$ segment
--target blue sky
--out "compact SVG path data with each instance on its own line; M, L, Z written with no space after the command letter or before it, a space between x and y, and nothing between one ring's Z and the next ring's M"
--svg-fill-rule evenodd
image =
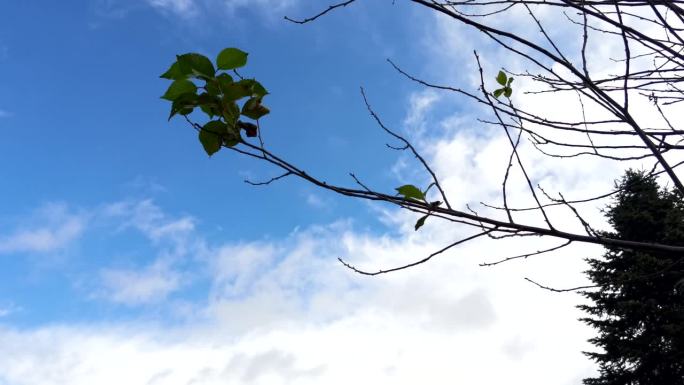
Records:
M259 6L209 12L203 8L187 16L135 1L94 1L85 3L13 2L4 6L0 36L4 74L0 94L0 105L7 115L0 120L4 135L0 150L4 159L0 171L5 197L1 204L3 233L11 233L18 223L43 220L26 218L45 205L64 205L64 210L89 211L105 202L149 198L172 213L193 215L207 238L225 240L257 239L284 236L295 227L333 220L350 209L358 212L360 220L372 228L379 224L358 203L317 192L297 181L285 181L270 188L254 188L243 183L243 178L267 179L278 171L225 152L209 160L197 142L195 133L181 120L166 122L168 103L158 98L168 84L158 77L180 52L200 52L213 58L223 47L237 46L251 53L247 73L258 78L271 92L266 101L274 113L263 120L266 138L281 153L329 180L348 182L347 172L356 171L370 182L385 187L396 184L389 170L395 155L383 149L385 139L364 110L358 87L365 86L374 104L394 125L400 122L411 85L401 80L383 60L389 56L411 66L416 63L414 51L420 51L420 40L410 38L421 28L398 28L393 20L400 18L420 20L426 16L404 7L366 4L332 15L306 27L282 21L282 15L305 15L315 8L291 7L274 12ZM12 271L5 270L0 299L25 309L11 318L20 325L91 316L112 316L111 310L81 296L72 283L72 274L88 276L92 269L119 263L112 254L138 254L126 263L144 263L146 250L136 235L125 232L110 234L111 228L104 224L61 255L53 266L36 267L31 265L32 252L16 251L5 257Z
M470 31L400 1L363 1L303 26L284 21L282 16L306 16L318 11L324 2L261 0L93 0L76 2L6 1L0 7L0 182L0 385L121 383L142 384L284 383L290 384L367 382L394 383L471 383L476 379L547 384L551 379L572 385L593 369L580 352L591 333L577 321L576 296L557 297L531 287L521 279L531 273L566 287L582 281L583 263L577 256L601 251L594 247L578 247L554 260L541 259L496 270L479 269L476 263L527 247L524 243L475 243L450 256L405 274L370 280L351 273L335 261L339 256L369 268L391 266L423 256L468 231L440 226L431 221L416 234L412 214L336 196L288 178L265 188L246 185L243 179L269 179L279 171L225 151L207 158L192 129L179 119L167 123L169 104L159 98L169 83L159 77L179 53L198 52L213 58L224 47L238 47L250 53L244 73L257 78L270 92L265 101L272 112L260 122L269 147L326 181L350 185L349 171L386 192L401 184L426 182L408 158L384 147L389 140L367 114L358 88L363 85L374 108L390 126L412 138L431 161L459 206L498 199L501 167L508 152L504 138L475 121L482 111L460 99L417 87L397 74L384 59L390 58L417 75L474 88L472 48L481 48L487 71L495 74L505 57ZM586 195L605 186L619 171L616 167L587 163L583 168L543 161L530 154L530 172L540 183L552 182L571 194ZM524 184L511 188L512 200L526 195ZM491 361L500 362L500 371L486 370ZM597 210L591 218L602 221Z

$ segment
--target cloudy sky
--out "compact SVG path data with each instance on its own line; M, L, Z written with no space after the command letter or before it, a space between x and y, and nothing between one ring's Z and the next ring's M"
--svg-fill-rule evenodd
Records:
M357 275L337 263L338 256L370 270L399 265L422 257L474 231L430 220L420 232L413 231L414 215L385 206L350 200L286 179L267 187L248 186L243 179L269 179L279 171L224 151L209 159L196 141L196 133L180 120L167 123L168 105L159 98L167 84L158 77L180 53L199 52L212 57L224 47L238 47L251 53L246 73L259 79L271 93L265 101L273 112L261 122L268 145L321 179L351 186L350 171L375 188L389 192L403 183L428 184L412 158L387 150L389 138L371 121L358 91L361 85L385 123L413 139L441 176L454 206L500 203L500 184L509 151L503 133L476 120L487 113L462 98L422 88L401 77L384 60L390 58L418 76L476 90L472 50L478 47L490 79L503 67L519 64L466 29L416 7L390 1L362 2L304 26L285 22L282 17L310 15L326 3L289 0L88 0L76 2L2 1L0 16L0 181L0 385L107 384L487 384L572 385L594 372L594 366L581 354L593 332L577 321L580 295L550 293L525 282L524 276L563 288L583 284L584 257L601 255L600 247L575 246L556 253L484 269L477 264L558 244L557 240L476 241L454 250L411 270L374 278ZM576 198L608 190L623 166L582 159L574 163L549 161L533 151L523 152L534 181ZM510 200L524 205L530 199L522 183L512 183ZM557 226L577 230L571 213L556 211ZM597 227L603 226L598 203L582 208ZM548 100L520 97L521 105L552 106Z

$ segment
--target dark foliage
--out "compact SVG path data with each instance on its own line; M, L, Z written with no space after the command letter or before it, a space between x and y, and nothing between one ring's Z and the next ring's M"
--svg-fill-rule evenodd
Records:
M684 275L684 256L678 253L648 252L613 248L609 248L602 259L587 259L592 268L587 273L598 289L582 293L594 303L579 307L590 315L582 320L598 330L599 335L589 340L603 352L584 352L599 364L600 370L598 377L585 379L583 384L592 385L684 385L684 288L681 280ZM616 238L647 242L660 242L675 245L684 245L684 202L680 194L660 188L653 177L640 172L628 171L619 184L621 191L606 212L615 233L605 235Z

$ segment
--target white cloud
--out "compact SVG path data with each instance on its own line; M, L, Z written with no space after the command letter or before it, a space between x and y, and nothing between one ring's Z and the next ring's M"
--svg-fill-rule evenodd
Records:
M294 233L283 241L221 246L211 255L212 299L206 309L208 317L197 316L183 327L112 325L50 326L32 330L0 329L0 381L11 385L56 384L210 384L229 383L252 384L344 384L354 381L405 384L427 381L434 384L524 382L530 384L566 383L591 369L581 354L587 332L574 321L573 301L531 288L510 271L478 269L474 258L464 258L487 244L477 244L458 254L448 255L417 270L379 278L361 277L346 270L333 259L338 255L363 265L394 263L397 258L415 258L431 247L432 242L409 237L393 239L358 234L345 222Z
M426 117L435 103L440 99L437 93L431 89L427 89L422 91L414 93L410 96L408 113L404 121L404 123L413 138L418 137L425 133Z
M170 242L176 244L179 248L195 230L195 219L190 216L183 216L179 218L171 218L166 214L150 199L138 201L125 201L107 205L102 210L103 217L108 218L113 218L122 221L121 229L134 228L142 233L155 243L166 242Z
M37 210L26 224L6 235L0 234L0 254L6 253L29 252L51 252L66 247L84 232L87 221L87 216L71 212L64 204L49 204Z
M4 304L0 304L0 318L6 317L17 312L21 311L21 308L12 303L8 303Z
M130 305L139 305L158 302L164 299L171 293L179 289L182 283L182 279L181 274L171 268L160 263L156 263L142 270L136 269L114 269L110 268L104 269L100 272L101 288L102 292L100 296L110 301Z
M13 385L88 384L210 384L229 383L252 384L340 384L358 380L402 384L429 381L437 384L523 382L531 384L567 383L592 369L579 351L586 348L587 329L575 321L574 297L560 297L535 289L520 279L523 271L542 271L547 279L560 282L578 279L576 261L565 252L550 261L536 260L496 270L483 270L476 265L483 257L502 252L498 243L477 242L416 269L378 278L363 277L346 270L335 260L338 256L365 268L393 266L425 255L453 235L434 225L430 231L415 233L409 226L395 237L358 233L348 221L296 231L283 240L208 245L201 253L211 287L206 305L196 304L181 326L107 324L59 325L17 330L0 327L0 383ZM162 258L142 269L104 269L98 277L103 285L100 298L130 305L156 303L183 285L183 278ZM106 206L105 212L138 231L179 221L149 201ZM149 235L149 240L154 246L165 239ZM198 233L182 232L184 238L199 238ZM498 370L488 370L494 361Z
M186 274L181 273L181 267L189 261L199 258L205 246L204 240L195 233L195 219L189 216L172 217L167 214L150 199L138 201L124 201L105 205L98 211L100 219L111 222L120 231L133 229L146 237L151 243L154 261L145 267L109 267L101 269L93 297L131 306L135 306L161 302L171 294L181 289L188 280Z
M280 12L290 8L296 4L299 0L146 0L148 4L157 9L175 14L182 17L193 17L203 13L215 14L217 10L231 14L241 9L257 10L269 13Z
M172 12L177 14L189 16L195 13L197 8L196 1L194 0L146 0L150 5L156 8Z
M241 7L252 6L256 6L273 11L280 11L290 7L296 4L300 0L221 0L220 2L224 4L227 7L235 9Z
M315 209L320 210L329 210L335 206L335 202L328 197L323 195L318 192L306 192L305 195L305 200L308 205Z

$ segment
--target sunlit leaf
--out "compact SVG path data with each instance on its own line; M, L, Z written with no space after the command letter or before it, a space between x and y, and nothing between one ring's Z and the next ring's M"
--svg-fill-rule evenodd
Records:
M213 65L209 59L205 56L200 54L194 53L187 53L189 54L179 55L177 61L181 70L185 72L188 70L196 75L201 75L204 77L213 77L215 74L215 70Z
M230 70L242 67L247 64L247 53L236 48L226 48L218 54L216 62L219 69L224 70Z
M179 80L175 80L169 87L166 92L161 98L172 101L176 100L180 96L187 93L195 93L197 89L196 85L192 82L188 80L183 79Z
M413 199L420 200L424 201L425 199L424 193L420 189L413 185L407 184L409 185L404 185L400 187L396 188L396 191L406 199Z
M187 74L183 73L178 63L174 62L168 70L163 74L159 77L174 80L185 79L187 76Z
M503 71L499 71L497 76L496 79L496 80L500 85L505 86L507 85L507 77L506 75Z

